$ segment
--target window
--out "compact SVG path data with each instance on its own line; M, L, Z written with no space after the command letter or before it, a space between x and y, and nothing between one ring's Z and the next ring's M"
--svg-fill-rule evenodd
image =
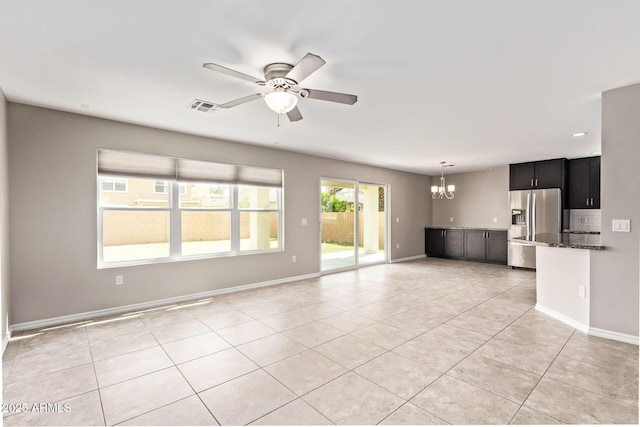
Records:
M167 194L170 183L171 182L167 181L154 180L154 193L159 194ZM187 190L186 185L187 184L180 184L179 187L179 194L181 195L185 195Z
M231 252L232 248L231 236L232 230L231 185L222 184L199 183L190 185L190 197L181 194L180 201L181 233L181 251L183 256L188 256Z
M167 181L154 180L153 186L154 186L153 192L157 194L167 194L168 192L168 188L169 182Z
M282 170L205 162L98 149L98 183L99 187L98 210L98 267L105 267L217 256L226 256L282 250ZM115 187L121 188L123 182L126 189L124 194L116 193Z
M240 250L259 250L277 247L279 231L279 215L280 211L279 200L279 195L276 189L266 187L250 186L238 186L238 193L240 216Z
M153 180L130 177L129 184L130 191L125 194L116 194L103 190L100 195L100 216L102 244L102 263L115 263L148 259L162 259L170 256L170 229L169 225L170 213L170 201L168 194L158 195L149 190L153 187ZM102 186L104 190L104 177Z
M102 179L101 184L102 191L109 192L127 192L128 182L127 178L114 178L116 177L108 178L106 177Z

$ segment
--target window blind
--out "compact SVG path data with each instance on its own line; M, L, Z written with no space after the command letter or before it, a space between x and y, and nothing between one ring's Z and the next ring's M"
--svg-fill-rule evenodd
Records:
M128 176L168 180L199 182L227 183L276 187L283 187L283 170L251 166L244 166L178 158L104 149L99 148L98 153L98 175Z
M172 180L176 178L176 162L174 158L136 153L102 149L98 149L98 175L105 175L128 176L148 178Z
M178 180L184 181L201 182L234 183L237 181L237 167L234 165L192 160L182 159L178 159L176 175Z

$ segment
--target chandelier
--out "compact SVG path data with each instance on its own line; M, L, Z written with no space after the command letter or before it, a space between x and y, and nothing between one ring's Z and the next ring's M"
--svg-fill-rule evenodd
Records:
M452 167L455 165L445 165L445 161L440 162L441 166L441 171L440 186L431 186L432 199L440 198L441 199L445 198L448 199L454 199L455 185L446 185L444 175L444 167Z

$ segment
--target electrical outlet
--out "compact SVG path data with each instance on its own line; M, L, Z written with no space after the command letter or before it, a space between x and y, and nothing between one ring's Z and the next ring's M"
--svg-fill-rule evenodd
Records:
M400 244L398 244L400 243L396 244L396 249L399 249L400 248Z
M302 226L306 226L307 224L307 218L302 218L301 220L301 224Z
M297 262L297 258L296 255L293 255L292 257L292 261L293 263Z
M579 288L579 296L582 298L586 298L586 288L587 287L581 286Z
M493 218L493 223L497 223L498 222L498 218L496 217Z
M115 284L118 285L123 285L124 281L123 275L116 275L115 278Z
M453 217L449 217L451 218L449 219L452 224L454 222L454 218Z

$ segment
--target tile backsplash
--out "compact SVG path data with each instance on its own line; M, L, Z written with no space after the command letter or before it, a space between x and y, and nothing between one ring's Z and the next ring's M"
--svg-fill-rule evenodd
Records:
M569 211L569 229L575 231L594 231L601 232L601 209L574 209Z

